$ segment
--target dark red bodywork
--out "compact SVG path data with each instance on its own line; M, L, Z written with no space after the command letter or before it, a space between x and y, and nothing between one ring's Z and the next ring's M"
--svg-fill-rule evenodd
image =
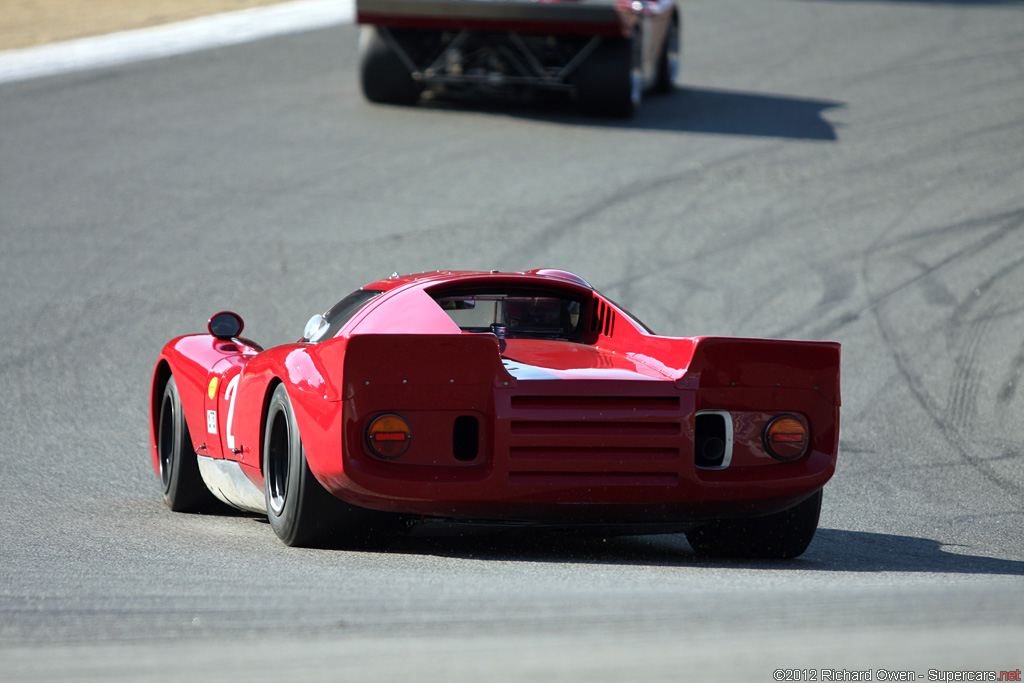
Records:
M791 507L821 489L834 472L839 440L839 343L659 336L649 333L627 313L578 279L552 270L522 273L438 272L383 280L363 288L381 291L330 338L317 343L301 342L263 350L245 339L219 340L208 334L179 337L163 347L153 375L150 430L154 467L158 467L155 428L163 386L173 372L196 453L239 470L255 489L262 492L261 448L267 403L277 384L284 384L292 402L310 470L326 489L340 499L365 508L440 518L526 522L690 525L713 519L764 515ZM587 333L577 341L509 338L503 352L495 334L463 332L429 295L441 287L525 286L569 293L586 300ZM797 416L809 429L809 446L804 456L788 463L769 456L762 442L763 425L780 412ZM694 452L696 414L717 410L729 424L731 450L723 467L699 468ZM398 413L408 422L412 435L407 452L392 461L374 457L365 440L368 421L383 413ZM476 440L469 459L453 446L459 418L476 420Z

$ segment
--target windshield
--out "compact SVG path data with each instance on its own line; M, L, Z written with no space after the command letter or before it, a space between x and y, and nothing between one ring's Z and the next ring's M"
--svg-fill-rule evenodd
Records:
M319 341L331 338L367 303L384 292L380 290L364 290L360 289L350 294L336 304L324 314L324 325L319 329L311 341Z
M581 314L583 307L581 299L568 294L547 292L535 294L511 292L471 292L436 296L435 301L464 332L500 332L509 337L524 337L548 339L576 339L582 333Z

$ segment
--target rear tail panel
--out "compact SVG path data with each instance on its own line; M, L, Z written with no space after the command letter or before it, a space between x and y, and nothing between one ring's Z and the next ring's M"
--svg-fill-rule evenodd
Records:
M497 339L489 335L368 335L351 337L344 362L344 469L326 477L325 484L348 502L378 509L460 518L593 519L682 521L733 514L764 514L791 506L824 485L834 470L838 432L838 344L706 338L680 347L693 351L685 373L677 379L515 379L502 365ZM811 427L811 453L795 462L781 462L768 456L760 444L761 428L775 413L799 413ZM386 412L400 415L412 428L408 451L392 461L373 456L364 433L370 420ZM726 466L702 467L695 456L697 414L711 414L728 427L732 452Z

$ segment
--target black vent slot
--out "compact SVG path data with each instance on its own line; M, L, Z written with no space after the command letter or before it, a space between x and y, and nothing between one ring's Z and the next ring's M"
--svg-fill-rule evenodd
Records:
M473 416L460 416L455 419L453 434L453 453L456 460L463 461L470 461L475 460L479 452L479 423L477 418Z
M598 299L594 305L591 321L591 329L596 332L608 336L612 336L614 332L615 321L616 315L614 309L603 300Z
M726 453L726 442L727 438L725 416L717 413L706 413L696 415L694 450L694 457L696 466L702 468L713 468L722 466Z

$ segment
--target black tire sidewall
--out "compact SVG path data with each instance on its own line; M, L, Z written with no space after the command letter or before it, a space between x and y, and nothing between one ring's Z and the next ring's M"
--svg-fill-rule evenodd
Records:
M165 426L163 411L169 407L173 414L169 428L173 430L171 438L171 450L165 466L169 471L165 477L161 476L162 493L165 504L174 512L204 512L217 510L220 506L217 500L205 485L199 470L198 456L194 449L175 379L171 375L165 385L158 414L157 441L158 450L163 447ZM158 452L158 458L163 462L166 455L162 452Z
M784 511L763 517L721 520L688 532L686 536L692 548L698 555L736 558L763 559L790 559L801 555L809 545L816 532L819 519L823 493L820 489L803 501Z
M265 496L268 520L277 535L285 545L303 547L318 547L322 545L334 527L334 516L331 509L335 500L320 484L311 473L307 464L294 411L286 389L283 384L279 384L272 395L268 408L263 441L263 468ZM277 512L272 504L271 469L274 465L273 458L283 456L272 452L271 440L275 422L279 417L283 417L287 426L287 479L284 488L284 501Z
M605 38L579 67L571 79L576 89L577 102L582 110L593 115L617 118L627 118L633 115L640 105L632 100L632 79L637 57L639 33L627 38Z
M404 518L399 515L360 508L344 502L327 491L312 473L306 460L293 408L284 385L279 383L274 392L267 408L263 446L263 474L268 520L281 541L288 546L318 548L380 549L405 528ZM274 422L281 414L285 417L288 427L288 466L284 502L276 513L271 503L271 457L270 440Z
M179 462L182 442L186 439L190 439L182 414L182 407L174 378L170 377L165 386L160 405L157 434L158 456L162 470L160 474L164 500L168 507L173 507L174 492L178 489ZM170 424L166 424L165 410L171 410ZM165 441L170 437L170 453L166 453ZM171 431L170 436L164 432L168 427Z
M360 59L360 81L362 90L367 100L377 103L404 105L414 104L420 96L420 88L401 59L391 46L382 36L377 26L362 26L359 45Z
M672 92L675 88L675 84L670 63L670 55L672 43L674 39L677 55L677 59L681 65L682 39L678 20L674 15L670 23L669 32L666 36L659 56L656 80L654 88L655 92L664 94Z
M301 449L301 441L295 424L294 413L283 385L279 385L273 394L268 407L263 440L263 469L265 495L268 519L276 534L287 544L294 537L297 524L299 490L299 461L298 454ZM274 509L272 488L275 477L270 469L279 465L273 459L286 457L286 478L284 488L283 503L279 512ZM286 453L275 452L272 442L275 423L283 417L287 431Z

